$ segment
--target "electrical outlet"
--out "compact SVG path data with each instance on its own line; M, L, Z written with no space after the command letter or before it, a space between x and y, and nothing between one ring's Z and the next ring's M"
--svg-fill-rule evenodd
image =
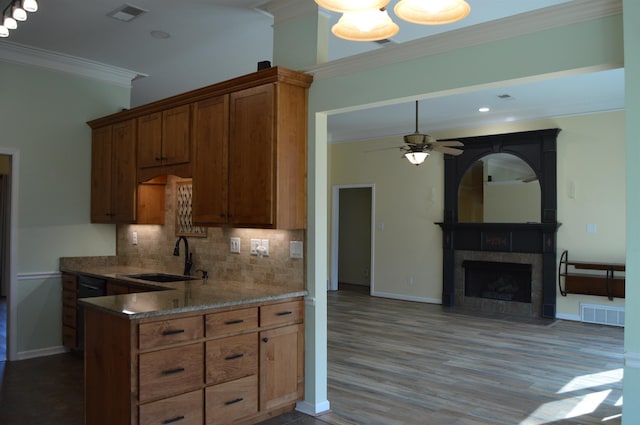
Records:
M265 239L250 239L250 254L255 255L261 257L265 256L269 256L269 240Z
M251 239L250 242L250 254L253 255L258 255L258 253L257 249L261 244L261 240L259 239Z
M230 237L230 252L233 253L240 253L240 238L236 237L232 237L231 239Z
M301 241L290 241L290 257L293 258L299 258L299 259L303 258L303 242Z
M269 240L267 239L262 239L261 241L262 251L262 255L265 256L269 256Z
M133 245L137 245L138 243L138 236L137 231L133 231L132 234L132 243Z

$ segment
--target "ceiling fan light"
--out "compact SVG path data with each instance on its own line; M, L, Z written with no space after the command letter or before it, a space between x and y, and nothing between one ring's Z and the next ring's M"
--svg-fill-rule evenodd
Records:
M314 0L318 5L328 10L342 13L351 11L370 10L375 9L377 10L383 8L388 4L390 0Z
M393 22L389 16L386 10L380 9L351 12L345 12L336 24L332 28L332 33L336 36L340 38L352 41L375 41L389 38L398 33L399 29L398 25Z
M38 4L36 0L23 0L22 3L22 7L25 11L30 12L36 12L38 9Z
M14 4L13 8L12 9L12 17L17 21L26 21L27 19L27 12L19 6Z
M395 14L400 18L408 22L425 25L441 25L456 22L465 18L470 12L470 6L466 1L462 0L400 0L396 5L394 9Z
M417 166L422 164L427 158L430 154L427 152L418 151L414 152L408 152L404 155L407 160L412 164Z

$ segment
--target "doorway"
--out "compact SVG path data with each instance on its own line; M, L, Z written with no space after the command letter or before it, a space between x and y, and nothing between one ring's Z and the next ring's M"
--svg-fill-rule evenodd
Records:
M374 291L374 235L373 231L374 215L374 185L341 185L333 187L331 245L331 276L329 290L338 290L340 284L358 285L363 288L370 294Z
M15 294L16 270L17 210L17 197L18 151L0 147L0 362L16 359L16 346L15 342L16 334L16 312L15 303L17 302Z

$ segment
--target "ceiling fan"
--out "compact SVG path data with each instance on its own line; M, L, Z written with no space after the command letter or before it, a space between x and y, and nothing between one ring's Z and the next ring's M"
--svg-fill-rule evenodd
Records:
M405 144L399 148L404 153L404 155L413 165L419 165L423 163L430 154L431 150L451 155L461 155L463 151L454 147L465 146L461 141L439 141L427 134L420 133L418 127L418 102L416 99L415 115L416 113L415 124L415 132L412 134L408 134L403 137Z

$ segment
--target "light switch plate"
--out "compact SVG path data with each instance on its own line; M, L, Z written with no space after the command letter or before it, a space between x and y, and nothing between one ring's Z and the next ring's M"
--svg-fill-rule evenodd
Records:
M240 245L241 247L240 238L238 237L233 237L231 238L230 239L230 252L233 253L240 253Z
M290 241L290 257L293 258L303 258L303 242L301 241Z

